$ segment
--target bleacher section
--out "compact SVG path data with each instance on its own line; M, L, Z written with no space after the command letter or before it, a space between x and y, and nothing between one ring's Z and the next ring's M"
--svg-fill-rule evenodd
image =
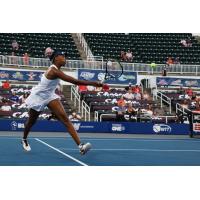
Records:
M12 86L10 89L6 89L0 88L0 98L1 96L0 105L0 118L7 118L18 119L27 118L28 116L28 110L25 104L20 100L17 103L10 100L9 99L11 96L14 91L18 97L22 96L23 94L27 94L31 92L32 86L13 85ZM67 102L63 94L57 92L57 94L61 97L61 101L65 109L65 110L68 114L71 113L72 110L70 106ZM39 116L39 119L44 120L42 119L47 119L51 113L47 106L43 113ZM2 111L1 109L5 104L6 103L2 102L2 99L5 99L7 105L11 106L11 110L9 111Z
M0 33L0 55L11 55L12 51L12 40L16 40L19 45L19 49L17 53L15 53L19 56L23 56L24 53L28 53L30 57L43 58L44 56L44 52L47 47L50 47L54 49L61 50L67 52L68 59L80 59L80 55L79 54L76 46L72 38L71 34L67 33Z
M134 56L133 61L135 63L150 63L154 62L158 64L162 64L166 63L168 57L172 57L174 59L178 57L181 64L200 64L200 45L194 37L189 33L132 33L128 34L118 33L101 33L103 34L95 33L85 33L84 36L94 56L102 56L106 59L112 57L119 59L121 51L128 51L129 48L132 51ZM185 40L189 38L193 46L189 47L184 47L180 42L181 40Z

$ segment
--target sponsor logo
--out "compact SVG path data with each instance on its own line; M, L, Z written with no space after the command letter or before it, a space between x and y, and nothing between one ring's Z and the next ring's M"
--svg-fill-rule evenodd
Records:
M98 73L97 77L99 81L103 81L105 77L105 73Z
M124 75L124 74L117 79L120 81L125 81L130 80L134 80L137 78L133 75Z
M74 123L73 125L76 131L78 131L80 128L81 123Z
M119 132L121 132L125 130L125 126L124 126L121 124L112 124L112 131Z
M2 71L1 73L0 71L0 78L2 79L9 78L9 73L6 73Z
M24 123L17 123L16 121L12 121L11 124L11 130L23 129L25 127Z
M154 124L153 129L154 132L157 133L171 133L171 127L169 125L163 124Z
M23 74L21 72L17 72L12 75L14 79L23 80Z
M13 121L11 123L11 130L16 130L17 128L17 122Z
M35 80L35 76L36 76L38 75L34 74L34 72L30 72L30 73L26 75L29 77L28 80Z
M90 80L94 78L95 74L96 73L86 72L81 72L80 77L81 77L86 80Z

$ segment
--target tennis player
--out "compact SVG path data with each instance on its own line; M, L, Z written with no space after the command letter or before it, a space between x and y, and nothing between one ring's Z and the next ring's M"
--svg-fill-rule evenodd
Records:
M64 81L69 82L76 85L89 85L97 87L102 87L102 83L89 81L79 80L65 74L61 71L61 67L66 65L66 58L65 53L58 51L54 51L50 58L52 65L48 69L42 76L39 84L32 89L31 93L25 102L29 109L29 117L26 123L23 136L22 143L23 148L27 151L31 151L31 148L27 140L27 138L32 126L34 125L38 117L43 110L47 106L56 117L59 120L64 124L72 138L78 146L79 150L82 155L86 153L91 147L91 143L82 143L73 125L69 119L65 111L63 106L60 101L60 97L55 94L55 89L59 83L60 79Z

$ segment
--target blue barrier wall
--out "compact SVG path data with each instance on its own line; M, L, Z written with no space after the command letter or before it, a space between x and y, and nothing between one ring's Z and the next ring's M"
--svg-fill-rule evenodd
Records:
M143 134L162 134L175 135L177 134L182 135L189 134L189 125L187 124L177 124L173 123L169 124L162 124L144 123L122 122L123 123L111 122L73 122L74 126L77 131L81 133L110 133ZM36 123L32 129L32 131L49 132L66 132L66 130L64 126L58 121L51 121L41 120ZM24 127L24 120L13 120L9 119L7 120L0 120L0 131L23 131Z

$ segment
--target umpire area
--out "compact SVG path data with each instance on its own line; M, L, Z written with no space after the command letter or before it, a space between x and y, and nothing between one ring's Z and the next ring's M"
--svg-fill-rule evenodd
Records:
M29 139L32 150L31 152L25 152L22 148L20 142L22 134L21 132L0 132L0 166L200 166L200 141L197 137L191 138L185 135L141 135L119 134L111 134L97 133L93 134L89 133L81 133L80 136L83 142L90 142L92 145L92 149L84 156L80 155L77 147L73 140L65 133L32 132Z

